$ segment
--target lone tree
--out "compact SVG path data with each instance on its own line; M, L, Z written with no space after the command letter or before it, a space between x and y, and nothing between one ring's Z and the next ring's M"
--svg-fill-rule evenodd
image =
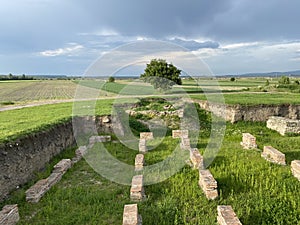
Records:
M181 71L172 64L167 63L166 60L160 59L152 59L150 63L146 66L144 73L140 75L140 77L144 82L148 82L152 84L153 85L155 89L163 90L167 90L172 88L172 86L176 84L181 85L182 83L180 76Z
M111 82L115 82L115 78L111 76L110 78L109 76L108 82L113 83Z

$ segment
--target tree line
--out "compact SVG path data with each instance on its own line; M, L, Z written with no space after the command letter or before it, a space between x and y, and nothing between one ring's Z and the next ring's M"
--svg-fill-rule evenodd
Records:
M30 76L26 76L25 74L21 75L14 75L10 73L11 74L5 75L0 75L0 81L3 80L1 81L6 80L34 80L34 77Z

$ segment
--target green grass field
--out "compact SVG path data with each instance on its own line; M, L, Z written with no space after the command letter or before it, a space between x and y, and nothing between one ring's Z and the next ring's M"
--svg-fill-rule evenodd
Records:
M94 113L92 106L94 102L85 101L76 103L76 107L79 109L73 111L73 103L65 103L45 105L5 111L0 112L0 143L4 141L10 141L30 133L45 129L55 124L63 122L69 120L75 115L93 115ZM111 114L111 110L113 99L107 100L97 100L95 110L95 115L104 115ZM82 106L82 112L80 109ZM86 108L90 106L90 108Z

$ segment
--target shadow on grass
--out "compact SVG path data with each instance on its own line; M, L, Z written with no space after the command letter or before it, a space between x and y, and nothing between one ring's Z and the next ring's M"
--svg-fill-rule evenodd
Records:
M291 163L291 161L296 160L300 160L300 150L296 151L287 152L285 153L286 161L287 165L290 165Z

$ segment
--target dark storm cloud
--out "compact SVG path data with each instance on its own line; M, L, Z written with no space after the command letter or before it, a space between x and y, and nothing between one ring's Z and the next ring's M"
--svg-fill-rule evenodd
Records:
M64 67L59 67L72 57L87 57L74 67L84 67L83 62L93 61L95 57L120 45L140 39L157 40L170 40L190 50L204 49L206 57L219 55L218 67L222 70L224 51L216 51L220 49L224 50L222 46L243 46L243 43L252 42L262 43L267 46L273 43L296 41L300 39L300 29L298 29L300 18L298 11L300 7L300 0L267 0L263 1L257 0L169 0L158 1L134 0L123 1L119 0L88 0L84 1L78 0L16 0L12 1L2 1L0 9L0 49L1 63L0 72L5 71L13 72L10 65L14 65L14 69L34 71L38 68L45 68L40 62L40 57L61 57L56 60L51 60L53 71ZM15 55L17 59L20 55L33 63L23 64L13 59ZM264 55L273 55L274 48L266 48ZM297 61L286 61L286 68L292 62L295 68ZM256 51L251 51L251 57L257 58ZM233 48L229 48L227 58L233 53ZM244 56L244 50L240 48L235 48L234 52L241 50ZM228 67L240 64L236 63L225 65ZM299 50L297 45L295 51ZM290 53L290 49L285 52ZM253 63L254 67L258 63ZM66 73L70 69L66 68Z
M216 37L220 42L221 40L235 42L267 40L277 41L288 40L299 40L300 36L300 29L298 29L300 19L300 15L299 11L300 7L300 1L296 0L288 0L284 1L280 0L274 0L262 1L256 0L252 1L248 0L242 0L240 1L236 1L230 10L222 14L216 15L214 21L211 22L206 33L205 34L213 38Z
M78 4L89 13L89 15L93 22L99 26L107 26L112 27L117 30L123 35L142 35L157 38L162 38L170 35L179 34L182 36L197 36L205 31L209 25L219 13L223 13L230 10L232 0L223 1L225 0L200 1L198 0L180 1L182 0L164 1L159 0L145 1L136 0L122 1L113 0L109 1L99 1L95 0L81 1L77 0Z

